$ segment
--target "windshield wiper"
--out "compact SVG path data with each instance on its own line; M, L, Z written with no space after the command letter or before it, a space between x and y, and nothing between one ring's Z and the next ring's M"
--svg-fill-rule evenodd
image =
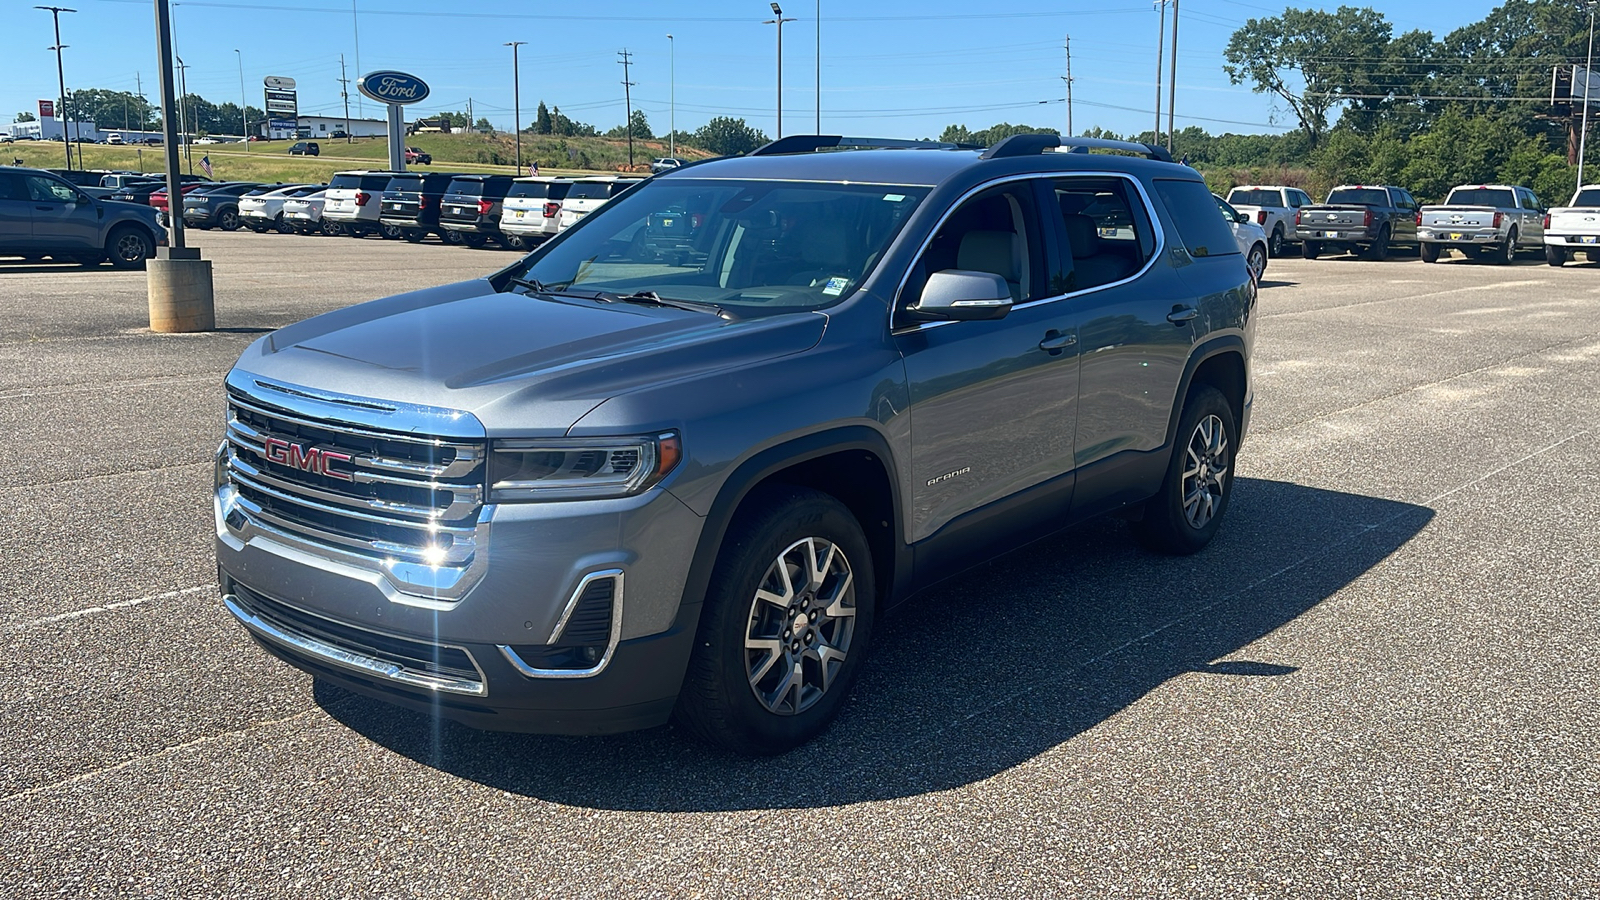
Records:
M607 298L628 302L667 307L712 314L725 318L733 318L724 308L718 305L663 297L653 290L643 290L627 295L611 295Z
M513 276L508 279L509 284L525 288L534 293L556 296L566 296L587 299L610 301L616 299L614 295L599 291L575 291L570 289L547 285L535 279L530 279Z

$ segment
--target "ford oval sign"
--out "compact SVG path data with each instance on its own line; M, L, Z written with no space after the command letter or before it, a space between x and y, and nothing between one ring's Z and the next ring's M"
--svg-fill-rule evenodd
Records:
M396 71L377 71L362 77L358 86L361 93L370 98L384 103L401 105L419 102L425 99L429 94L429 88L425 82L414 76Z

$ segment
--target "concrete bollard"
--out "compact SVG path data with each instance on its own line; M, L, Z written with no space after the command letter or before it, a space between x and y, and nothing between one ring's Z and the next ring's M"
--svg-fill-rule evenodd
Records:
M159 248L156 257L146 261L149 319L152 332L167 333L210 331L216 329L211 261L200 259L198 248Z

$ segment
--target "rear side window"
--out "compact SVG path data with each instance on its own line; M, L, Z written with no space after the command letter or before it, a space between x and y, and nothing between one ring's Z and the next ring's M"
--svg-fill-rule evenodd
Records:
M629 179L615 181L610 184L609 196L614 197L640 183L641 180Z
M1446 205L1481 206L1503 208L1515 207L1514 199L1511 191L1506 189L1474 188L1463 188L1452 191L1446 201Z
M610 195L610 182L577 182L572 184L567 195L567 199L608 199Z
M1143 203L1125 179L1073 177L1053 181L1055 214L1060 217L1063 238L1073 263L1066 292L1087 289L1121 280L1136 273L1155 251L1154 231Z
M1154 179L1153 184L1157 195L1173 220L1184 245L1193 257L1207 257L1238 254L1239 250L1229 225L1219 213L1215 198L1203 182L1186 180Z
M446 190L447 194L457 194L477 196L483 193L483 181L475 179L453 179Z
M1591 207L1600 206L1600 189L1588 188L1578 192L1572 201L1571 206L1578 207Z

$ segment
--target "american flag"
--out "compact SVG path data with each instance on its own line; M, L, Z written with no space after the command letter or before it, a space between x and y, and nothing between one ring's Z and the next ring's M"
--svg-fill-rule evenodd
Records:
M209 160L209 155L202 156L201 166L208 177L213 177L213 167Z

